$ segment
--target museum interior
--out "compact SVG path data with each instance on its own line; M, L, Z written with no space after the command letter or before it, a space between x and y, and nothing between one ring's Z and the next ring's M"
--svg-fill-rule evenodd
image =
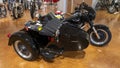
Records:
M0 0L0 68L120 68L120 14L120 0Z

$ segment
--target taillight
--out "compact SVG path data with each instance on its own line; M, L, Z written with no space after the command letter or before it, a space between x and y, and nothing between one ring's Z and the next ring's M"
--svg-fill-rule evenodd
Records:
M55 40L54 38L50 37L47 38L52 42L56 41Z
M10 38L11 36L10 32L9 34L8 32L7 37Z
M28 27L26 26L24 27L26 31L28 31Z

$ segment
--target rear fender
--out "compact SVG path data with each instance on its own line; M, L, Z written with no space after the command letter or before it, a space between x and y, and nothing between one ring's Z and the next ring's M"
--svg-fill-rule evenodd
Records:
M24 31L19 31L14 33L10 36L8 44L9 46L13 44L16 40L20 39L24 39L22 40L33 43L33 41L31 37Z

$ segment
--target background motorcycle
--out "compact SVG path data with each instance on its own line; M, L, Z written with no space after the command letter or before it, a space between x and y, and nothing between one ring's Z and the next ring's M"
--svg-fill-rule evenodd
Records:
M15 19L22 17L24 12L24 6L23 8L24 3L23 0L8 0L8 5L7 3L8 10L9 10L11 14L14 18Z
M89 44L88 39L88 34L84 30L80 29L77 27L73 27L74 25L70 23L64 22L56 18L53 13L50 13L44 16L40 17L41 19L40 21L32 22L33 21L28 21L23 29L12 34L9 39L8 45L12 45L13 43L13 46L17 54L22 58L26 60L33 61L31 60L36 60L39 56L40 55L45 59L50 60L54 58L57 54L57 56L62 54L63 52L63 50L71 51L77 51L82 50L88 47Z
M120 10L120 0L98 0L98 2L95 7L96 10L103 9L108 9L106 10L110 13L115 13L115 12Z
M23 16L23 12L24 12L23 6L21 2L18 2L14 1L12 7L12 12L13 16L15 19L19 18Z
M111 3L110 4L110 0L98 0L98 1L95 7L95 10L106 9L108 9Z
M6 17L7 13L7 12L6 8L4 4L0 4L0 17Z
M35 0L31 0L30 5L30 13L32 20L38 12L39 9L41 5L40 5L38 0L37 1Z
M112 4L109 6L108 11L109 13L114 14L112 13L119 12L120 10L120 0L112 0Z
M100 47L105 45L109 43L111 39L112 36L110 31L108 27L104 25L101 24L95 25L93 21L95 19L96 13L93 8L90 7L84 2L80 4L80 6L75 8L75 12L71 14L73 15L71 17L66 19L66 21L67 21L74 24L75 25L81 29L86 30L84 28L86 27L86 23L89 27L88 29L87 32L89 35L90 43L96 46L100 46Z

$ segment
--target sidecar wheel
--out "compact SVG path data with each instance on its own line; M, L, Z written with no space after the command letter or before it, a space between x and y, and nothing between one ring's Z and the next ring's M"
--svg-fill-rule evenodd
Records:
M99 28L101 27L95 29L97 30L99 37L100 35L100 39L98 39L96 35L93 30L92 30L88 32L89 34L89 39L91 40L89 40L92 45L100 47L104 46L110 42L112 36L110 30L109 29Z
M33 45L28 42L24 40L20 39L18 40L16 40L13 45L14 49L19 56L24 59L29 61L33 61L37 59L38 57L38 53L30 46Z

